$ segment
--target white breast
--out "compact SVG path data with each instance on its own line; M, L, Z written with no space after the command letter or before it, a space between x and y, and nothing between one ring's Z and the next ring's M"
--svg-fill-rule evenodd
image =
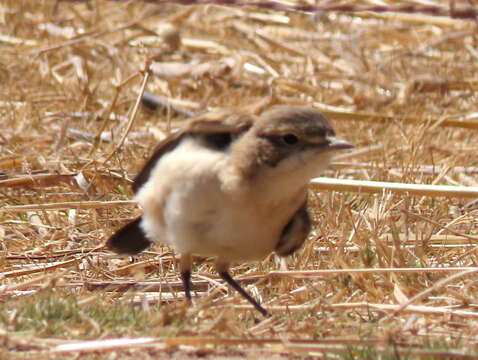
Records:
M150 177L137 194L136 199L144 211L142 227L151 240L167 244L179 253L190 253L205 256L216 256L225 261L260 259L270 253L276 245L283 227L301 203L304 197L288 196L277 200L277 194L271 194L267 191L239 192L228 184L234 176L226 153L210 150L201 146L193 139L184 139L178 147L171 152L164 155L153 169Z

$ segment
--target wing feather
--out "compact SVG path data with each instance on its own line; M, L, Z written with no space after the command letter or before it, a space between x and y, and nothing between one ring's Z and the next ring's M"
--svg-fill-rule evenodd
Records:
M134 193L137 193L142 186L147 182L153 168L163 155L173 150L180 142L183 137L195 134L201 134L228 133L236 136L241 133L246 131L252 126L255 116L247 113L229 110L219 110L217 111L209 112L191 120L180 130L163 140L158 144L150 158L146 162L135 178L132 186Z
M306 239L310 231L311 225L310 217L307 210L307 199L299 208L291 218L284 228L275 249L276 254L283 257L290 255L300 248Z

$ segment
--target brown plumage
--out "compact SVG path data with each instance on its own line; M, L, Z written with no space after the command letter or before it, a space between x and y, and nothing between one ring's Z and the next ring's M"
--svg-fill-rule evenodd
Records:
M336 138L333 130L327 120L317 111L311 108L295 106L277 106L257 117L246 113L227 111L209 113L189 121L184 128L161 142L134 181L135 198L143 209L143 215L116 232L107 242L108 247L119 253L133 254L143 250L152 242L157 241L168 245L181 255L181 273L187 298L190 299L191 255L211 256L216 258L216 268L221 277L245 297L257 310L266 315L267 311L232 279L228 272L230 262L259 260L274 251L281 256L287 256L299 249L310 231L310 222L306 207L308 181L326 168L334 151L352 147L347 142Z

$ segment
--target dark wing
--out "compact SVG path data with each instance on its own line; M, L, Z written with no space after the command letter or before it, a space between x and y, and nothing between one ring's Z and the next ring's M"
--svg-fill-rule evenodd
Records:
M153 168L157 162L162 156L175 148L180 141L185 132L182 131L178 131L161 141L156 147L154 151L152 156L147 160L143 167L140 171L136 176L132 185L133 192L137 193L141 186L146 183Z
M145 235L143 231L140 226L141 216L133 221L127 224L118 230L107 240L106 245L108 248L114 251L119 254L134 255L146 249L152 243Z
M228 134L232 139L232 135L236 136L250 128L255 118L253 115L241 112L229 110L219 110L217 111L209 112L191 120L186 124L184 128L168 137L159 143L155 149L152 155L147 161L135 178L132 186L134 193L137 193L142 186L147 182L153 168L162 156L175 148L180 142L183 137L193 135L211 135L209 141L223 143L223 137L214 137L213 134Z
M305 201L292 217L283 229L279 240L274 251L280 256L289 256L300 248L309 234L311 225L310 222L310 218L307 209L307 201Z

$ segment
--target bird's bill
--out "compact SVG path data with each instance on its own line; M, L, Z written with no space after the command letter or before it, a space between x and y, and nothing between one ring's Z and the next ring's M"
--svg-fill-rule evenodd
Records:
M331 150L338 150L349 149L354 147L353 145L346 141L335 137L328 137L327 139L329 143L328 144L327 148Z

